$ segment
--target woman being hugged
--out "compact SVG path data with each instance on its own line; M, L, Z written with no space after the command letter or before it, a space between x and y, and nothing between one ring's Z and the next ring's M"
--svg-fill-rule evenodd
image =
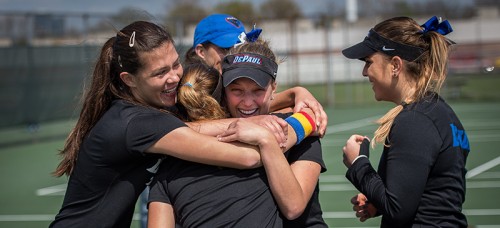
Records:
M384 147L377 172L373 169L369 159L369 139L360 135L354 135L349 138L343 149L344 163L348 169L346 176L361 193L351 199L357 216L363 221L374 216L382 215L381 227L467 227L467 220L462 211L462 205L465 199L465 165L470 148L466 133L459 119L452 109L438 93L446 77L449 52L451 46L454 42L444 36L453 30L449 23L434 17L422 25L407 17L396 17L381 22L371 29L364 41L344 50L343 55L351 59L359 59L365 62L362 74L371 82L376 100L393 102L397 105L377 121L379 125L371 144L382 143Z
M260 165L260 155L256 149L248 147L238 147L232 144L219 142L216 137L203 135L186 126L183 122L164 108L175 105L178 82L182 76L183 72L171 35L161 27L150 22L138 21L130 24L106 41L97 60L92 76L92 80L83 97L83 103L79 119L68 137L64 147L60 153L62 160L54 173L56 176L69 175L68 184L62 207L49 227L130 227L137 199L139 195L151 181L162 160L172 159L169 155L191 161L226 167L241 168L253 168Z
M277 85L278 65L279 61L267 42L260 39L233 47L222 63L222 80L218 80L216 69L201 63L194 63L187 66L179 88L179 104L185 107L186 113L190 121L222 118L227 115L238 119L218 135L219 140L226 142L238 141L259 147L263 167L249 170L227 169L185 161L168 160L162 164L152 185L149 197L148 227L171 227L173 220L165 215L170 211L175 211L175 221L178 226L189 227L328 227L323 219L319 198L319 175L327 170L322 157L321 143L318 137L313 113L310 109L296 113L271 113L277 118L283 118L288 125L288 136L285 149L280 148L274 137L267 129L248 120L263 115L270 114L271 102L274 98ZM217 86L223 86L223 93L217 96ZM222 97L222 107L214 97Z

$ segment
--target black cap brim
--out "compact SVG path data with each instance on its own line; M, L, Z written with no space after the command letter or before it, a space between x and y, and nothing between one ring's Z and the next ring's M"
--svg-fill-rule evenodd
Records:
M224 72L222 76L223 80L223 86L226 87L234 81L239 78L241 78L245 77L251 79L257 83L260 87L265 88L269 83L272 79L272 77L267 73L261 70L257 69L253 67L241 67L240 65L240 67L232 69L229 70Z
M378 51L376 51L376 50L367 45L366 41L364 41L357 44L343 50L342 49L342 54L346 57L350 59L358 59L362 60Z

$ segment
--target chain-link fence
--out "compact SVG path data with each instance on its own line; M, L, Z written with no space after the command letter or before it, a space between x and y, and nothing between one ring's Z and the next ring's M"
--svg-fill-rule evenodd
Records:
M31 125L40 122L75 117L78 113L78 103L86 78L90 74L99 49L104 42L129 21L145 18L130 18L119 20L112 15L91 14L33 13L0 12L0 96L3 106L0 112L0 127L23 124ZM340 51L346 47L362 40L371 26L383 19L375 18L374 20L349 23L342 20L323 21L319 23L311 19L267 21L260 22L257 26L263 28L262 37L270 41L271 45L278 55L286 60L279 68L278 84L285 87L296 85L312 86L314 93L325 106L337 103L363 103L366 99L354 99L358 97L372 97L371 91L367 90L361 82L365 81L361 75L362 62L349 60L343 57ZM471 20L456 20L451 22L455 30L449 37L459 44L451 57L450 66L451 79L454 75L487 73L496 75L500 66L500 31L498 27L500 20L499 16L491 18L478 18ZM181 57L192 42L194 26L177 19L169 19L176 22L167 29L172 31ZM427 18L415 18L423 23ZM156 22L162 24L162 20L155 18ZM248 31L254 25L246 25ZM457 82L456 86L460 87L461 82Z

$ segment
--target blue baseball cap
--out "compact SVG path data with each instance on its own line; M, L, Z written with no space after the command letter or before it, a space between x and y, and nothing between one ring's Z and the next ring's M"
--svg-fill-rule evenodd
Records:
M229 48L233 46L240 41L238 36L246 31L242 22L236 18L230 15L224 14L213 14L206 17L199 22L195 29L194 36L194 40L193 47L195 47L199 44L202 44L208 42L212 43L219 47L224 48Z

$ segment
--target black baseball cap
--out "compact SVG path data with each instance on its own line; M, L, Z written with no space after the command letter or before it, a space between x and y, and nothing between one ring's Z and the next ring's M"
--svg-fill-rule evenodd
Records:
M267 86L270 80L275 80L277 75L278 66L276 62L264 56L258 54L250 53L237 53L239 54L227 55L224 59L222 63L222 70L223 86L226 87L235 80L244 77L249 78L256 82L259 86L263 88Z
M426 50L423 48L406 44L399 43L386 38L377 33L371 28L368 34L363 41L346 49L342 50L342 54L346 57L352 59L358 59L362 60L367 57L377 52L381 52L387 55L392 56L398 56L410 62L415 60L421 56Z

